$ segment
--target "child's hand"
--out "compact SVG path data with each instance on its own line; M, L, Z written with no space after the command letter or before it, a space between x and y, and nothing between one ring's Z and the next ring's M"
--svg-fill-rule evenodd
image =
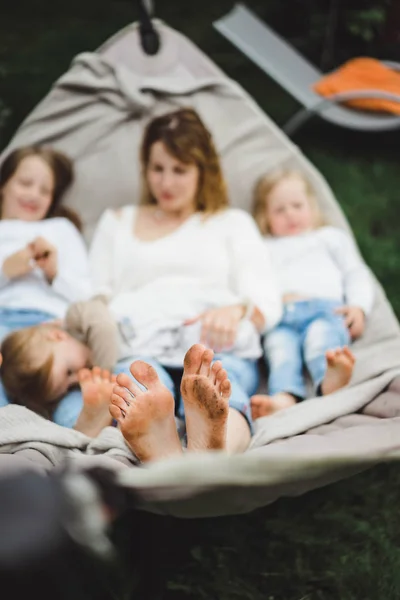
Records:
M30 248L37 266L44 272L49 283L52 283L57 274L58 261L57 254L57 249L44 238L43 237L39 237L29 244L29 248Z
M354 306L344 306L335 310L335 313L344 315L345 319L345 324L348 328L352 339L358 338L363 334L365 327L365 315L363 311L360 307Z
M25 275L32 271L35 265L33 259L34 258L32 249L28 246L21 250L14 253L4 260L2 270L5 276L10 279L14 279Z

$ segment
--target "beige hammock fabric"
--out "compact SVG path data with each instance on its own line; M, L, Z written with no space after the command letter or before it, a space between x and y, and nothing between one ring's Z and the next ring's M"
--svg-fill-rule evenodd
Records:
M400 332L398 323L381 287L375 279L376 301L365 336L353 346L357 364L350 387L324 398L315 398L256 423L256 432L249 451L241 456L228 457L222 453L190 455L137 469L137 461L124 443L118 431L108 428L94 441L45 421L21 407L10 406L0 409L0 470L27 466L47 470L61 465L67 458L76 469L97 463L115 469L120 483L136 490L145 509L182 516L199 516L229 514L249 511L285 495L295 495L350 475L378 462L400 457ZM96 52L78 55L68 72L62 76L21 126L2 157L14 147L31 143L51 145L68 153L76 161L77 179L68 196L68 204L82 215L88 242L99 217L106 208L122 206L137 201L139 188L138 151L144 124L152 117L180 106L192 106L198 111L213 134L221 157L232 205L248 209L252 190L257 178L268 169L283 164L303 170L313 183L327 221L350 231L342 211L323 177L238 84L231 80L185 37L161 22L155 21L161 37L161 51L155 56L145 56L141 49L135 24L119 32Z

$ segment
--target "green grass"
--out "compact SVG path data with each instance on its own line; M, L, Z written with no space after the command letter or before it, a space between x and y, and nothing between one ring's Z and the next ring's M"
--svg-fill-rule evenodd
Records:
M396 465L378 467L368 472L298 498L282 499L271 506L246 516L204 520L194 528L190 552L170 571L167 596L169 600L235 600L397 600L400 596L400 519L398 507L400 503L400 476ZM307 126L294 140L325 176L339 199L350 221L363 254L384 287L397 315L400 316L400 239L398 221L400 202L398 167L400 155L400 139L397 133L378 135L357 134L328 126L317 120ZM0 21L0 97L12 113L0 133L0 144L4 146L14 130L33 107L47 92L51 84L68 66L73 56L82 51L92 50L135 16L131 2L120 0L71 0L60 5L42 0L19 0L10 5ZM211 28L211 22L230 8L231 2L221 0L199 6L182 0L160 4L158 15L190 37L230 75L238 80L280 126L296 109L296 103ZM262 15L266 2L247 2Z
M400 552L397 542L400 531L400 520L397 515L399 473L395 467L382 466L374 470L295 499L283 499L271 506L246 516L209 520L202 523L201 530L186 563L170 578L168 599L196 600L203 599L233 600L237 598L253 600L355 600L394 600L399 597L400 583Z

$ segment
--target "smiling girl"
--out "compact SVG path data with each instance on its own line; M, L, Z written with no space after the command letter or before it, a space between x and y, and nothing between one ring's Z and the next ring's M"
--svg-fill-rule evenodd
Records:
M15 150L8 155L0 167L0 341L12 331L47 321L63 318L70 303L88 298L91 293L87 253L82 236L78 230L79 218L71 211L61 206L63 196L73 179L72 164L66 156L54 150L36 147L24 147Z

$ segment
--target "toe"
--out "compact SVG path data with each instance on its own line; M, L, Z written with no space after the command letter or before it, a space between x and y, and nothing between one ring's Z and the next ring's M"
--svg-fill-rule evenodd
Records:
M109 370L105 369L104 368L101 372L101 377L103 381L110 382L111 378L111 374Z
M257 395L253 395L250 399L250 403L255 406L259 406L263 401L265 397L263 396Z
M221 368L218 373L217 375L216 386L219 391L221 391L221 386L222 384L228 377L227 373L225 369Z
M134 401L135 397L129 390L124 387L121 387L117 385L115 385L112 391L112 395L118 396L125 404L126 406L130 406L130 404Z
M117 406L117 407L125 412L129 408L130 404L129 400L124 400L126 399L122 396L121 396L118 390L118 388L114 388L113 392L111 395L110 400L111 404Z
M209 376L210 372L211 365L214 354L214 352L210 349L205 349L203 353L199 369L199 373L200 375Z
M102 375L102 371L100 367L96 366L92 368L92 377L94 382L99 383L101 380Z
M116 378L116 381L118 385L129 390L132 394L136 396L142 394L143 392L137 384L133 381L131 377L130 377L124 373L119 373Z
M335 351L330 350L328 351L327 351L325 355L327 362L329 366L333 366L333 365L335 361Z
M218 374L219 372L222 368L222 362L218 360L219 361L214 362L211 368L211 372L210 374L212 379L212 383L215 384L217 381Z
M356 359L354 355L347 345L343 349L344 354L345 354L350 361L354 364Z
M79 383L83 383L87 381L91 378L91 371L85 367L78 372L78 377Z
M259 418L260 414L260 408L258 402L253 402L251 399L250 401L250 407L252 418L255 419Z
M116 405L114 404L110 404L109 409L109 411L112 417L118 421L119 421L125 417L125 412Z
M231 394L231 384L229 379L227 378L221 383L220 388L220 392L222 397L226 399L229 399Z
M185 356L184 361L184 368L185 374L198 374L202 360L203 355L206 348L201 344L195 344L188 350Z
M148 389L160 383L160 381L156 370L149 364L143 361L138 360L132 363L130 367L130 371L133 377L141 384Z

